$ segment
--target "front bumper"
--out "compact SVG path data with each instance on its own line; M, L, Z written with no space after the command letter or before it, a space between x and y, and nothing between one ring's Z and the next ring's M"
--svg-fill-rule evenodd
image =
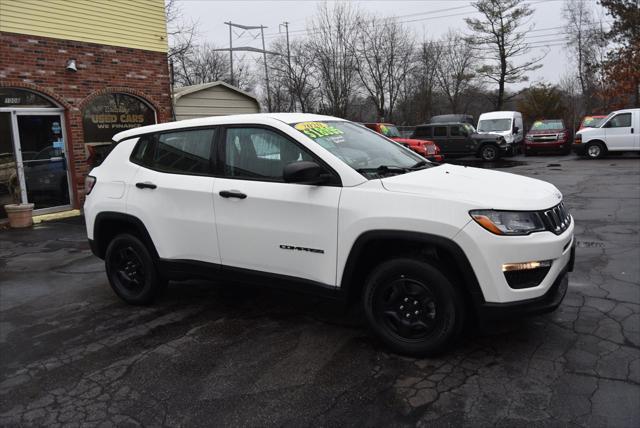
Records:
M571 246L570 258L567 264L560 272L555 280L549 288L546 293L539 297L516 302L502 303L493 303L485 302L480 304L477 311L480 318L484 320L495 320L531 316L551 312L555 310L561 303L565 296L568 288L568 273L573 271L575 256L575 244Z
M525 143L525 150L528 152L536 151L534 152L555 151L560 151L569 149L572 143L566 142L553 142L551 143Z
M586 145L584 144L573 144L572 147L573 152L581 156L585 154L586 150Z
M571 218L571 223L565 232L559 235L547 231L534 233L524 236L500 236L492 234L473 221L469 222L453 240L464 250L465 254L471 265L482 292L482 300L477 304L515 304L533 299L539 299L546 295L554 286L556 280L568 270L572 263L574 251L574 222ZM507 281L501 266L510 263L523 263L546 260L552 261L550 269L540 283L536 286L524 288L512 288Z

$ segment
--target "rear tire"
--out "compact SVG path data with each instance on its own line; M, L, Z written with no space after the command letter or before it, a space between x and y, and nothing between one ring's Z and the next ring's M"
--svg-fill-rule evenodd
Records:
M459 335L464 324L464 300L456 288L441 271L426 262L405 258L388 260L378 266L369 276L366 282L363 297L364 310L370 327L379 339L394 351L403 354L422 357L437 354L447 349Z
M130 234L119 234L109 243L105 255L105 262L107 277L112 288L119 297L127 303L135 305L145 305L150 303L166 289L167 281L158 274L153 258L149 250L137 237Z
M586 149L585 154L589 159L599 159L603 157L606 153L606 148L604 144L600 142L592 142L587 145Z

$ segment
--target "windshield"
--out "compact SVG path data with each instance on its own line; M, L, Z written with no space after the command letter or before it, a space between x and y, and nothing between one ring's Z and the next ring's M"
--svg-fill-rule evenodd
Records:
M480 120L478 124L478 132L488 132L503 131L507 131L511 130L511 118L505 119L488 119Z
M603 123L605 119L604 117L598 118L590 116L588 116L583 119L581 126L582 128L589 127L598 127Z
M540 120L542 121L537 121L532 124L531 130L553 130L564 129L564 125L562 120Z
M380 130L383 135L389 138L397 138L401 137L399 130L393 125L387 124L380 124Z
M461 125L464 127L468 134L472 134L477 132L476 131L472 124L464 123Z
M406 148L381 136L377 133L366 128L347 121L335 121L315 122L303 122L292 124L294 128L308 137L369 179L409 172L415 168L422 168L432 166L425 159Z

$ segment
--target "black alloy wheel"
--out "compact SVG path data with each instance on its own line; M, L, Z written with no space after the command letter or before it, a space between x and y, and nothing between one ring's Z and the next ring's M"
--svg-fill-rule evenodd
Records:
M377 336L394 351L404 354L416 356L424 356L436 354L445 350L457 337L461 331L464 323L464 301L458 290L440 269L424 261L410 258L400 258L386 261L373 270L366 282L363 297L364 310L370 327Z
M108 278L111 286L115 293L127 303L141 305L150 303L166 288L166 280L159 277L154 261L147 247L135 236L128 234L117 235L110 243L105 254L105 264Z
M427 336L436 326L438 313L436 299L428 286L419 280L400 275L397 279L382 286L375 295L374 310L381 322L385 323L386 327L400 338L407 340L418 340Z

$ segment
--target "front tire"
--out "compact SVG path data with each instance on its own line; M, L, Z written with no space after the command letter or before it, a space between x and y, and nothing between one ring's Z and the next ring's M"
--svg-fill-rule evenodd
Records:
M159 276L152 256L147 247L136 237L130 234L119 234L108 245L105 255L105 263L107 276L112 289L121 299L130 304L137 305L145 305L150 303L166 288L166 281Z
M486 144L486 145L482 147L480 153L480 157L485 161L494 161L498 159L499 157L499 148L492 144Z
M441 353L459 336L464 323L464 305L462 297L458 291L442 272L428 263L412 259L394 259L383 263L371 273L366 283L363 298L364 309L369 325L373 331L385 344L398 353L421 357Z
M604 156L606 152L606 148L603 143L599 142L593 142L588 144L585 152L586 156L590 159L599 159Z

